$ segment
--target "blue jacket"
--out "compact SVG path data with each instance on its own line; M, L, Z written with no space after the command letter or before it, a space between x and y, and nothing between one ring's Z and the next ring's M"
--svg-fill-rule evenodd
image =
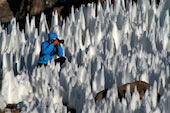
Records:
M48 35L49 39L49 40L42 43L41 47L41 51L38 63L41 64L47 64L49 60L51 64L51 61L54 55L57 53L57 54L59 57L63 56L63 50L61 46L57 46L55 47L51 42L52 39L54 38L58 38L58 37L55 33L51 33Z

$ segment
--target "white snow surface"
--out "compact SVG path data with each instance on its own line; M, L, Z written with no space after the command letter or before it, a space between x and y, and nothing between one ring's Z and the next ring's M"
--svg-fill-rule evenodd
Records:
M0 74L3 78L0 95L0 109L3 109L7 104L14 103L19 103L22 108L22 113L67 113L67 110L63 103L67 103L69 107L76 109L77 113L170 113L170 29L170 0L161 0L159 7L155 4L155 0L151 0L152 4L150 5L148 0L139 0L138 4L131 5L131 1L126 3L122 0L117 0L114 5L111 5L110 1L107 1L102 9L100 4L96 5L92 3L86 6L88 7L82 6L74 12L72 7L72 11L69 17L63 22L62 26L58 26L57 13L53 13L51 30L48 29L45 15L43 13L40 20L39 32L35 25L35 18L32 18L30 22L27 16L25 31L20 31L15 19L13 19L7 28L0 26ZM67 59L64 65L60 69L59 65L55 66L53 61L48 67L37 68L38 61L41 43L48 39L47 34L50 32L56 32L65 42L62 46L64 49L64 53ZM132 96L128 95L128 91L126 98L121 101L118 99L117 86L130 82L133 82L137 80L142 80L148 82L153 85L146 93L144 98L140 102L138 93L136 90ZM111 88L107 94L106 100L95 103L94 98L98 92L106 88ZM159 102L157 102L157 93L161 93L161 98ZM97 6L97 13L95 10ZM125 3L127 7L125 9Z

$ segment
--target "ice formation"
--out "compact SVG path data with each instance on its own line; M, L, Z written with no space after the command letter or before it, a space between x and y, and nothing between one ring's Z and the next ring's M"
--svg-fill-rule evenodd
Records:
M58 22L57 13L53 13L51 30L48 29L45 15L43 13L40 20L39 32L35 25L35 18L32 18L30 22L27 17L25 31L20 31L15 19L13 19L7 29L0 25L0 73L3 78L0 95L0 108L3 109L7 103L18 103L19 101L22 108L22 113L67 113L67 108L62 104L65 103L71 108L75 108L78 113L134 113L140 112L145 113L170 113L170 83L170 0L161 0L159 7L155 4L155 0L151 0L152 4L150 5L148 0L139 0L138 4L131 5L131 1L126 3L122 0L117 0L113 6L108 0L102 9L100 4L96 5L92 3L86 6L88 7L82 6L74 11L74 7L69 17L59 27ZM46 67L37 68L37 64L40 50L41 42L47 39L47 34L50 32L55 32L66 41L63 46L65 55L67 59L66 63L61 68L53 63ZM132 96L128 96L120 102L118 98L116 86L129 82L137 81L135 80L142 80L148 82L153 85L146 93L142 101L139 100L139 95L136 90ZM112 88L108 91L106 100L95 103L94 98L95 94L105 88ZM157 93L158 91L161 95L160 103L156 101ZM97 6L97 13L95 10Z

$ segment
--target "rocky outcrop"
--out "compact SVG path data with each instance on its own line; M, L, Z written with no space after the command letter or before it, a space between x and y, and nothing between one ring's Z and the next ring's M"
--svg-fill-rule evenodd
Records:
M7 108L5 108L1 111L0 112L1 113L20 113L21 109L16 105L18 104L9 104L5 107Z
M18 19L20 19L26 16L28 12L30 15L31 16L39 14L46 9L49 8L54 7L52 6L58 2L58 0L16 0L18 1L10 0L5 1L8 3L11 10L14 14L14 16Z
M37 23L38 25L41 12L44 12L46 15L49 24L50 24L52 11L57 10L60 18L60 14L63 18L63 19L67 17L71 11L71 7L74 6L75 8L79 8L81 6L79 5L85 4L85 5L92 2L97 3L98 3L98 0L63 0L66 2L64 2L61 0L0 0L0 22L3 23L7 23L14 17L16 17L17 20L20 24L21 29L24 28L25 22L25 18L28 13L31 19L32 16L36 16L36 25ZM100 0L101 4L103 5L106 0ZM111 3L114 4L114 1L116 0L111 0ZM159 4L160 0L157 0L157 4ZM137 0L132 0L133 2L137 2ZM125 1L126 3L126 0Z
M108 89L105 89L103 90L98 93L97 94L95 98L95 101L101 101L106 97Z
M21 108L19 104L7 104L6 107L1 111L0 109L0 113L20 113L21 112ZM67 105L63 105L67 108L67 112L70 113L76 113L76 109L68 107Z
M16 17L17 22L21 23L20 24L20 27L23 28L24 28L25 20L26 15L29 14L30 18L33 16L36 16L36 18L39 18L41 13L42 12L49 8L53 7L53 5L59 0L0 0L0 22L3 24L9 23L12 18L15 17ZM47 15L48 17L48 14Z
M14 15L11 9L10 8L10 7L7 1L5 0L0 0L0 22L4 23L8 22L12 19Z
M145 94L146 90L148 90L151 86L152 88L151 84L147 83L143 81L135 81L137 82L128 83L117 87L118 92L118 96L121 102L122 98L125 98L126 90L126 89L129 84L130 88L130 92L132 96L133 93L135 88L136 87L140 97L141 100ZM111 89L104 89L106 90L101 91L98 93L97 94L96 98L95 96L95 101L102 101L102 99L104 99L106 97L107 93L107 91ZM160 96L158 93L158 102L160 97Z
M135 82L129 83L122 85L118 87L118 95L120 99L125 98L126 88L129 84L130 88L130 90L131 96L133 94L135 87L136 86L138 93L139 91L140 99L142 99L147 89L149 89L151 86L152 85L143 81L137 81Z

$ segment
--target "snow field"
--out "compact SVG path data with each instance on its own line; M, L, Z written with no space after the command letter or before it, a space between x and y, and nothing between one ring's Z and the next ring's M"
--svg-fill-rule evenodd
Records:
M108 0L104 5L103 9L100 4L90 4L86 7L82 6L74 12L74 8L72 8L72 12L65 22L64 20L62 26L58 26L57 13L53 13L51 30L48 29L45 15L43 13L40 20L39 32L35 25L35 18L32 18L30 23L28 17L26 23L25 32L19 30L18 26L15 19L12 20L7 29L0 26L0 67L1 65L0 73L3 78L0 96L0 108L2 109L7 103L18 103L19 101L23 113L67 113L67 108L62 104L65 103L70 107L75 108L78 113L109 113L113 112L130 113L170 113L170 109L168 105L170 105L170 42L170 0L162 0L157 7L153 0L151 6L147 0L143 0L134 5L124 3L124 0L119 0L113 6ZM50 32L55 32L66 41L63 46L67 60L65 64L60 69L59 65L55 66L53 61L51 65L45 67L37 68L37 64L40 50L41 42L48 39L46 35ZM137 91L131 96L127 90L126 94L126 98L120 102L117 93L117 86L128 82L132 82L138 80L142 80L148 82L154 86L146 92L144 99L141 102ZM106 100L95 103L94 98L96 93L106 88L111 88L107 94ZM157 101L157 91L162 95L159 104ZM97 6L97 13L95 10Z

